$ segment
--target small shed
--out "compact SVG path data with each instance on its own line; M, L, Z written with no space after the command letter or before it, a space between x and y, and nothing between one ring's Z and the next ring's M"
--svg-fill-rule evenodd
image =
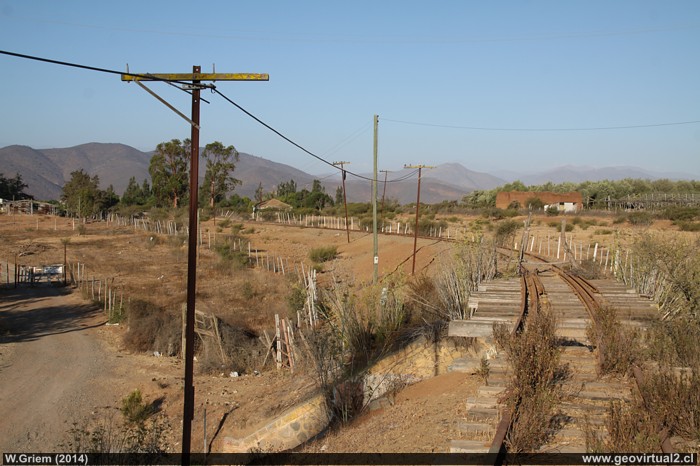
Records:
M255 204L254 210L258 211L263 210L288 211L292 211L292 206L274 198L272 199Z

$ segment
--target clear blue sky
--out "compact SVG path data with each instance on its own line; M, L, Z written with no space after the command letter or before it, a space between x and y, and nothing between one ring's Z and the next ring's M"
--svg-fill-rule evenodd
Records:
M380 169L397 170L405 164L458 162L476 171L545 169L561 165L614 166L631 165L651 170L700 174L700 124L594 131L490 131L407 124L390 120L463 127L554 129L646 125L700 120L700 2L694 1L310 1L76 1L0 0L0 49L104 68L156 73L189 72L194 64L221 72L269 72L270 82L220 82L217 89L289 137L330 161L350 161L355 172L372 170L372 115L380 115ZM0 116L0 147L19 143L37 148L66 147L89 142L118 142L151 151L160 141L189 137L189 125L134 84L122 83L118 76L68 68L0 55L0 84L3 98ZM208 90L202 95L212 103L202 105L202 144L217 140L245 152L282 162L312 173L327 173L329 168L285 142ZM187 114L190 110L189 96L160 82L149 86Z

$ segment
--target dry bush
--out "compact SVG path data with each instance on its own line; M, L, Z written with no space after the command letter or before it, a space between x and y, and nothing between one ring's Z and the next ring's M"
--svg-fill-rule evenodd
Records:
M645 453L658 452L661 444L661 439L659 435L659 425L655 418L640 406L638 400L631 406L626 406L619 402L611 402L608 411L608 416L606 422L607 436L587 423L585 428L586 442L586 450L591 453L634 452Z
M687 316L697 320L700 316L700 256L697 252L700 242L700 238L692 239L677 235L661 235L643 234L632 245L630 256L630 266L621 269L622 278L626 284L633 287L642 294L650 296L658 303L664 319L671 317Z
M407 321L408 316L404 305L403 298L396 290L374 286L365 288L357 295L350 294L349 290L336 283L331 290L322 293L322 306L325 310L326 321L344 343L348 355L351 372L356 368L362 370L372 361L384 354L400 340L400 330Z
M409 299L407 300L406 307L411 316L411 320L424 318L431 320L436 318L441 319L445 318L435 281L428 275L422 274L417 276L412 280L408 282L408 290L407 295Z
M166 441L166 432L171 429L163 418L158 417L146 422L135 425L124 422L116 421L113 416L103 416L98 419L89 423L85 422L81 425L75 422L66 434L66 440L59 445L64 451L78 453L98 453L102 454L121 453L163 453L169 450ZM114 464L119 464L116 457Z
M416 308L425 319L431 321L437 319L446 320L465 319L469 318L468 300L470 295L483 281L491 279L496 275L496 265L495 248L493 243L484 241L482 237L478 241L462 243L453 257L443 263L438 273L432 278L424 275L419 277L409 284L409 296L411 303L411 309Z
M127 348L133 351L158 351L163 354L172 356L180 353L181 343L182 324L180 314L163 309L150 302L141 300L134 300L126 306L128 329L124 336L124 342Z
M603 307L595 311L595 326L592 322L587 328L587 336L590 342L597 347L599 352L598 369L599 374L619 374L624 375L629 372L633 364L639 360L641 355L640 332L636 329L623 326L617 317L615 309L610 307Z
M700 322L691 318L681 318L673 320L658 322L650 329L649 334L648 353L651 359L658 361L664 366L682 366L700 369Z
M550 422L560 395L560 389L557 381L560 373L559 362L560 349L558 340L555 334L555 320L551 312L540 311L529 315L523 332L519 335L512 335L504 325L494 325L494 338L499 346L505 350L507 359L513 370L513 374L507 390L506 403L513 412L513 426L506 439L508 451L515 452L536 451L538 447L545 443L551 431Z
M506 440L509 452L532 452L537 450L548 441L553 431L550 427L553 418L554 408L559 401L559 395L552 389L534 391L531 395L521 400Z
M678 435L686 439L700 441L700 372L688 370L679 374L668 370L664 370L658 373L647 376L640 388L646 402L647 409L655 423L669 428L673 434Z
M577 276L581 277L587 280L593 280L601 278L602 273L600 264L595 262L592 260L581 260L577 268L574 272Z

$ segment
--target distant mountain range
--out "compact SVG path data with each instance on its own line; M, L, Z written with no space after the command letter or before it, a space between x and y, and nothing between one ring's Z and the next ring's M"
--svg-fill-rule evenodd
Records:
M25 191L38 199L56 199L60 197L63 185L69 180L72 172L81 168L90 175L98 175L102 190L111 184L118 195L122 194L132 176L140 183L148 176L148 168L153 152L143 152L127 145L110 143L90 143L68 148L34 149L30 147L14 145L0 148L0 173L7 177L12 177L18 172L28 187ZM635 167L615 167L599 168L568 166L556 168L543 173L519 176L515 173L505 173L501 176L472 171L457 163L446 163L431 169L424 169L421 181L421 203L436 203L446 200L458 200L473 190L489 190L519 178L526 185L542 184L549 181L556 183L567 181L575 182L630 178L655 179L661 178L680 179L693 178L686 174L662 174L649 172ZM334 196L336 188L343 183L338 174L323 176L309 174L285 164L274 162L264 158L240 152L240 159L236 166L234 176L242 181L235 192L252 198L260 183L266 192L274 190L279 183L294 180L299 189L310 189L314 180L319 178L329 195ZM403 204L416 201L416 176L407 177L414 170L402 169L388 174L386 187L380 174L377 196L382 197L386 189L386 199L394 199ZM371 185L370 181L348 176L345 182L349 202L365 202L371 200ZM361 174L370 179L372 174Z

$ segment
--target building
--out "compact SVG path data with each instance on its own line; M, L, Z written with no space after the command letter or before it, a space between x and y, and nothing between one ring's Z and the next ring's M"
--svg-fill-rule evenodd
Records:
M264 210L287 211L292 210L292 206L277 199L272 199L255 204L254 209L257 211Z
M502 209L506 209L515 205L519 208L528 208L530 203L536 198L541 202L545 209L551 209L556 208L559 212L574 213L583 209L583 202L581 193L577 192L560 193L548 192L522 192L513 191L509 192L498 192L496 198L496 207Z

